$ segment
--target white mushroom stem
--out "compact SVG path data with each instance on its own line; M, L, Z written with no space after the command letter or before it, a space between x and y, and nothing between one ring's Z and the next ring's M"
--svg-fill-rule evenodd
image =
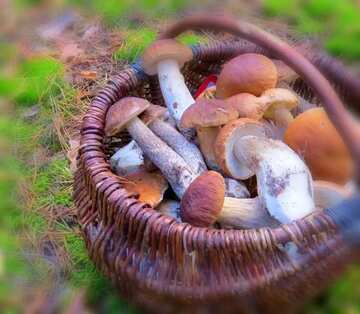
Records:
M250 197L250 193L244 183L241 182L231 178L224 178L225 185L226 189L225 192L225 196L233 198L248 198Z
M258 195L272 217L283 223L288 223L294 220L299 219L311 213L315 208L313 197L312 177L308 169L300 157L283 142L254 136L245 136L238 139L234 147L234 154L238 160L245 164L247 167L256 173L258 188Z
M158 63L157 67L160 86L166 105L170 113L175 120L178 126L182 115L189 106L195 102L194 98L193 98L185 84L184 78L180 71L179 66L177 61L170 59L166 60L163 60Z
M163 214L173 218L176 219L177 222L181 222L180 211L180 204L178 201L172 200L166 200L168 201L163 201L157 208L158 211Z
M161 120L157 119L150 124L149 128L161 139L183 158L195 174L199 175L203 172L207 170L205 162L200 151L195 144L190 142L179 132L173 127L167 123Z
M124 176L137 171L144 163L144 158L142 150L134 140L133 140L125 146L119 149L110 159L110 164L112 168L119 175Z
M263 226L274 227L280 225L276 220L271 217L263 205L261 201L258 197L254 198L241 199L229 197L225 197L224 204L221 212L217 220L220 223L221 227L229 229L234 228L243 228L247 229L265 227Z
M148 125L148 126L153 132L183 158L194 173L198 175L207 170L205 162L200 151L195 144L190 142L179 132L169 124L161 120L157 119ZM116 173L120 175L125 175L137 171L140 166L144 164L144 154L142 150L136 142L133 140L128 144L121 148L111 157L110 161L113 169L115 169Z
M127 126L128 131L132 137L139 145L144 153L160 170L166 178L172 187L176 195L181 198L187 188L196 177L192 170L183 158L181 157L174 151L163 141L154 134L140 119L136 117L129 122Z

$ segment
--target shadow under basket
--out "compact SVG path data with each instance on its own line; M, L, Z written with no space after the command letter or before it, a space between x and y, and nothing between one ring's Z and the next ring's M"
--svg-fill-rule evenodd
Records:
M321 291L342 272L351 257L350 251L331 216L324 210L298 221L272 229L268 228L253 230L220 230L194 227L186 223L178 223L173 219L161 214L146 204L140 202L123 188L121 181L110 169L104 132L105 117L110 105L129 94L143 97L156 104L163 104L157 77L145 76L140 64L135 64L127 68L111 79L93 100L83 120L81 131L81 144L74 184L74 197L78 212L78 217L89 254L96 267L116 285L123 297L147 311L157 313L219 313L291 313ZM280 59L281 57L257 42L235 39L222 41L192 47L194 57L182 70L187 85L193 94L207 75L219 72L222 63L237 55L248 52L256 52ZM355 81L338 62L320 52L309 49L305 54L309 61L319 68L343 97L348 100L359 100L360 81ZM309 97L313 95L312 86L299 78L293 85ZM161 36L174 36L190 27L176 27Z

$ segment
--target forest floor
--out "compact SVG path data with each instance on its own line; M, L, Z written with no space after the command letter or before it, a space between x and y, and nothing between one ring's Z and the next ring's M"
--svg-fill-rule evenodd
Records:
M114 22L121 12L130 12L131 5L126 0L120 9L111 0L100 6L93 0L91 8L76 7L51 3L34 6L23 0L16 6L7 3L0 11L0 113L0 217L0 313L136 313L135 309L119 298L106 279L98 273L88 258L76 219L76 211L72 199L72 179L81 119L92 98L105 83L109 77L137 58L146 46L154 40L158 31L176 15L168 12L190 12L187 5L182 6L176 1L171 1L171 7L161 7L148 13L147 2L139 2L139 8L118 23ZM349 273L306 309L306 313L360 313L360 267L353 267ZM235 14L250 15L256 20L267 14L273 16L280 15L284 17L283 22L292 22L294 30L307 33L306 25L296 21L296 17L284 14L281 7L271 1L254 3L240 8L235 1L226 1L226 10ZM340 54L347 63L354 64L359 59L360 51L339 41L342 34L327 38L326 46L331 52ZM206 35L190 33L182 37L181 42L192 44L208 39ZM316 23L316 14L307 20L320 34L323 30ZM214 10L217 6L205 1L209 9Z

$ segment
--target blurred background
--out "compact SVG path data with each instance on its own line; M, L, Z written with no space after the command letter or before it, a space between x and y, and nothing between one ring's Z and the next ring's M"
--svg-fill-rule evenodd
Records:
M78 142L77 126L91 98L106 81L109 76L136 59L164 25L187 14L205 10L220 13L228 13L260 24L272 25L274 29L285 29L301 38L312 37L330 53L348 64L356 73L360 73L360 2L356 0L254 0L250 1L230 0L219 1L201 0L43 0L0 0L0 261L0 313L136 313L140 312L117 297L116 293L88 259L75 218L75 209L71 197L72 171L75 155L74 148ZM360 314L360 266L354 265L348 273L305 309L304 313L336 313ZM181 37L181 41L187 44L206 42L212 35L190 33Z

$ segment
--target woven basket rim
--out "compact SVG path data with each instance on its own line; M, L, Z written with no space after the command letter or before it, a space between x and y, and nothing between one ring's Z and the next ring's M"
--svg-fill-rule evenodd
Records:
M158 304L165 302L164 297L175 304L179 301L200 300L205 303L230 298L236 301L237 297L259 288L263 296L268 294L261 289L265 286L271 287L288 278L293 278L297 283L304 284L303 278L299 278L298 273L300 268L310 282L306 293L307 297L317 290L330 276L319 276L322 280L313 288L310 280L314 275L336 263L341 266L346 248L338 227L326 210L320 210L302 219L278 227L243 230L201 228L177 221L156 211L148 205L140 202L125 190L117 176L112 172L104 150L104 131L106 112L113 103L135 91L139 86L143 87L145 81L151 85L151 78L143 73L140 62L127 67L109 80L105 87L101 89L91 103L82 123L80 145L74 182L74 200L78 210L78 218L89 254L96 266L116 283L123 292L140 302L144 302L144 295L154 296ZM248 52L256 52L271 56L269 52L258 46L245 41L227 42L216 41L209 43L192 46L194 57L188 64L199 64L203 61L215 62L220 59L225 60L235 55ZM282 248L289 242L295 243L298 247L307 249L299 263L293 265L290 259L284 258ZM197 256L195 266L188 262L193 253ZM332 273L338 273L341 267L336 267ZM287 290L283 281L280 289Z
M195 227L187 223L180 223L170 217L163 215L148 205L140 202L126 191L117 177L111 170L106 158L103 145L105 117L108 109L112 104L133 90L148 78L137 65L128 67L112 78L93 100L83 120L77 170L74 183L74 198L78 211L78 216L90 257L98 268L109 277L128 279L133 291L139 290L159 296L174 297L179 300L216 300L236 294L244 295L260 288L264 285L292 275L301 267L308 267L309 263L316 267L325 267L329 257L328 252L339 246L342 240L337 226L324 209L300 220L271 229L266 227L258 229L242 230L233 230L202 228ZM197 282L187 281L183 278L185 285L178 285L173 277L165 277L175 265L181 265L193 251L199 256L207 256L211 259L221 252L213 261L221 260L221 256L229 256L230 261L234 255L247 256L268 255L289 243L311 243L313 236L320 234L328 237L325 248L320 245L315 251L313 247L296 266L289 261L279 264L270 262L270 268L263 270L254 278L236 270L230 264L217 269L210 285L204 285L203 281ZM143 273L139 267L150 260L154 262L160 258L162 262L161 280ZM194 57L200 59L212 54L217 47L213 45L197 46L196 51L200 53ZM111 239L115 233L121 234L125 242L115 245ZM143 250L144 245L151 247L150 255ZM109 246L117 247L114 252L107 252ZM122 262L120 257L124 254L128 254Z
M285 244L290 241L294 241L294 234L301 236L296 240L301 240L304 236L309 237L316 233L334 231L336 227L329 216L323 210L319 210L311 215L287 224L283 224L277 227L272 228L266 227L256 229L238 230L233 229L229 230L225 229L223 231L226 235L235 237L239 236L247 238L246 233L256 232L260 234L265 234L270 232L274 241L278 243ZM100 107L96 104L98 99L104 100L105 98L102 94L109 86L117 89L117 93L122 92L125 98L127 92L121 84L117 85L116 82L127 78L132 88L136 88L147 76L142 70L140 62L135 62L113 77L108 83L106 87L99 91L97 96L91 104L87 114L84 119L91 116L91 110L96 108L97 111ZM165 216L149 206L136 200L137 204L148 210L153 210L151 216L161 215L168 219L167 223L170 225L178 225L190 228L189 232L204 230L207 234L218 233L219 230L211 228L201 228L190 225L187 223L174 221L176 220ZM211 55L214 49L219 49L218 44L227 46L230 44L221 41L208 44L198 44L190 46L194 52L201 49L203 55ZM106 162L98 162L98 167L106 169L107 176L112 177L116 179L116 175L112 173ZM115 102L119 100L121 97L117 99L107 99L105 100L112 103L107 105L109 107ZM105 138L103 130L97 130L102 141ZM90 128L82 126L82 135ZM103 119L97 118L100 123L105 124L104 114ZM85 163L85 171L93 171L87 168ZM85 145L87 141L82 141L81 146ZM84 155L90 154L93 152L84 152ZM236 51L236 44L233 46ZM197 58L195 53L194 59ZM121 187L120 181L118 186ZM100 175L104 176L104 172ZM128 194L129 198L132 195ZM98 176L101 174L95 174Z

